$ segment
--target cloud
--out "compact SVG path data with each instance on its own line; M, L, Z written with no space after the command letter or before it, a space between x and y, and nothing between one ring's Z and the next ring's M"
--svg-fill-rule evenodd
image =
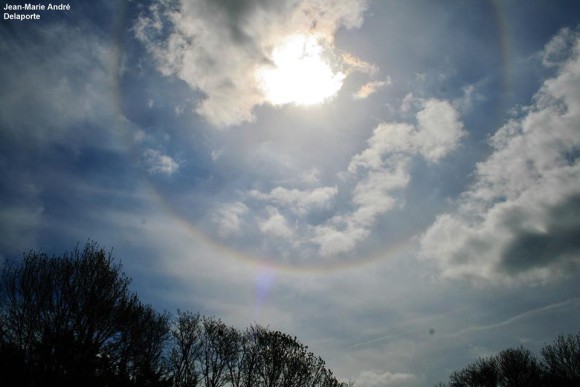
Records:
M303 173L300 177L301 182L310 185L319 183L319 178L320 172L317 168L312 168L312 169Z
M91 31L74 29L64 26L32 26L28 32L36 37L32 39L18 39L3 35L0 41L0 55L11 59L0 62L0 82L3 86L0 90L0 123L5 135L12 135L16 138L43 143L63 143L68 146L75 145L84 136L90 136L103 147L112 147L103 140L113 140L119 131L112 130L95 130L86 122L99 122L103 128L118 128L118 116L115 110L113 91L116 86L113 81L118 77L113 46L100 39Z
M265 103L265 96L259 85L255 75L259 69L272 62L271 57L272 51L291 34L316 33L331 48L335 32L339 27L354 28L362 25L362 16L366 8L366 1L339 2L328 0L308 1L304 0L275 2L259 1L181 1L174 7L163 7L157 4L149 8L148 14L141 15L134 26L135 36L142 42L153 56L161 73L167 76L174 76L184 81L191 87L202 92L204 96L195 110L216 127L225 127L253 120L253 107Z
M415 383L419 380L415 375L407 373L392 373L387 371L383 373L378 373L371 371L363 371L356 380L357 386L366 387L386 387L407 386L411 383Z
M222 237L226 237L230 235L240 233L240 228L243 223L242 217L248 212L248 207L240 202L235 202L233 203L223 204L217 211L214 217L214 221L218 224L218 232Z
M94 30L95 23L80 23L73 25L52 23L29 24L25 29L1 29L0 34L0 55L4 60L0 61L0 137L0 172L4 181L0 186L0 250L7 256L41 246L42 236L50 233L64 235L76 227L55 227L55 222L65 222L66 215L76 207L75 200L88 200L81 213L88 213L87 207L96 204L83 194L76 195L80 187L69 185L72 175L80 170L84 178L97 184L103 190L109 181L120 181L115 178L99 179L93 174L102 167L100 156L106 154L107 165L112 165L118 160L119 152L126 152L127 138L135 127L118 112L117 81L121 71L114 43L106 40L105 36ZM63 192L67 192L66 210L59 206ZM114 171L120 173L126 168L119 168Z
M404 112L408 112L412 107L415 102L415 99L412 93L407 93L409 94L406 94L401 103L400 109Z
M356 245L367 238L369 234L369 230L353 223L348 217L336 216L327 224L314 227L313 230L314 236L309 240L318 245L320 255L325 257L332 256L352 251Z
M342 56L343 61L348 67L354 71L367 74L372 76L377 73L379 69L377 65L367 62L348 53L344 53ZM386 82L390 85L390 78L388 78Z
M372 171L357 183L352 193L352 201L357 207L351 218L355 224L367 227L371 226L374 222L377 216L390 210L396 206L396 199L389 195L394 191L406 187L410 180L406 162L399 162L393 170L389 170L380 168Z
M366 143L366 148L352 156L345 169L335 176L335 185L321 185L317 170L312 168L308 174L276 186L268 191L261 189L239 190L232 202L238 205L220 210L214 220L218 227L218 233L223 237L235 232L242 238L266 238L272 236L288 239L288 247L299 257L329 257L350 253L371 235L378 220L387 213L404 206L404 191L411 181L411 168L415 159L420 157L435 165L445 156L456 149L465 133L457 111L448 101L432 99L422 101L422 107L415 115L416 124L404 122L385 122L378 125ZM233 209L239 209L242 204L248 212L244 212L244 219L261 231L262 235L254 234L252 228L242 232L238 227L240 212ZM264 239L257 243L266 249L273 247Z
M515 323L521 320L529 319L553 310L558 309L572 305L573 306L578 305L580 298L576 297L567 300L536 308L518 314L502 321L490 324L479 326L471 326L445 336L448 338L456 338L456 337L474 332L493 330L497 328L507 326Z
M337 194L337 186L333 187L321 187L310 190L289 189L282 187L276 187L269 193L263 193L256 190L253 190L248 193L250 197L262 201L270 202L279 206L287 207L293 212L299 215L304 215L313 208L318 207L323 207L328 204L331 199Z
M580 34L574 33L574 52L559 64L559 72L555 77L545 81L522 117L512 120L498 130L491 138L492 154L476 167L474 184L461 196L456 212L440 215L422 237L421 256L436 263L443 276L456 278L463 277L496 281L512 281L516 279L529 281L550 280L580 266L580 245L576 236L580 227L579 211L580 207L580 165L578 161L580 142L578 128L580 122L580 62L578 55L580 48ZM570 40L570 30L564 30L546 46L544 54L549 53L551 57L557 57L556 47L566 50L565 45L559 44L563 39Z
M161 153L160 151L152 149L148 149L143 152L143 159L145 167L148 173L153 174L160 174L171 175L176 172L179 168L179 164L169 156Z
M413 156L417 154L434 163L438 162L446 155L457 147L461 138L465 135L457 112L449 102L437 100L429 100L424 103L424 108L418 112L416 116L418 123L417 127L407 123L382 123L374 131L373 135L367 140L368 148L352 157L347 169L346 178L354 178L356 182L351 193L352 211L332 218L330 222L313 228L314 236L311 241L319 246L319 252L323 257L352 251L356 245L367 238L373 225L379 216L401 205L400 200L396 197L397 193L405 188L411 180L410 171Z
M462 130L463 126L459 119L459 114L449 102L431 99L427 101L423 109L417 113L418 128L419 130L415 135L412 142L414 142L418 152L429 161L433 162L437 162L457 147L461 138L467 134Z
M565 60L573 54L577 39L577 31L574 31L569 28L563 28L557 35L553 37L545 47L540 56L543 64L547 67L559 66L567 61Z
M384 81L375 81L369 82L363 85L358 91L353 94L353 98L357 100L364 99L368 98L371 95L375 93L381 89L391 84L390 76Z
M453 101L453 105L460 111L464 114L470 113L473 109L475 103L479 103L486 100L484 95L480 93L479 89L480 89L482 84L486 82L482 81L477 84L470 84L462 88L463 95Z
M459 114L449 102L435 99L425 101L423 109L418 112L416 116L418 123L417 127L407 123L382 123L375 130L372 137L367 141L370 146L352 159L348 167L349 172L354 172L358 168L375 168L381 165L385 157L390 157L394 154L407 155L419 154L429 161L436 163L458 146L461 139L467 134L463 129L463 125L459 119Z
M288 239L292 237L294 233L288 224L284 216L279 213L277 209L271 206L267 206L268 218L260 220L258 225L261 232L267 234L277 237Z
M330 256L350 252L361 242L367 239L374 224L379 216L400 205L399 201L395 196L396 192L405 188L410 180L406 159L387 168L380 167L373 170L361 177L352 190L351 195L351 204L354 208L350 211L343 214L336 215L324 224L312 228L314 235L310 241L318 245L320 256Z

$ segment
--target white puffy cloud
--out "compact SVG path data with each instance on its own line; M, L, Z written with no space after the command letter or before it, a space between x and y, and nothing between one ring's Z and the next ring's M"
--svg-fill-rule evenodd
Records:
M577 215L580 210L580 165L578 161L580 138L578 130L580 126L580 36L575 34L572 55L560 64L557 76L546 80L523 117L509 122L497 131L490 141L493 151L487 159L477 165L475 173L476 179L472 186L462 195L456 212L441 215L422 237L421 256L436 263L444 277L467 277L497 281L511 281L515 279L547 281L580 265L580 243L577 237L580 221ZM570 30L564 30L545 47L551 57L557 57L556 47L566 48L559 42L570 39Z
M431 162L435 163L458 146L460 139L465 135L457 111L449 102L437 100L428 100L416 116L418 123L417 127L407 123L381 123L367 142L368 147L361 152L352 157L347 169L349 175L356 180L351 196L352 211L336 216L329 223L313 227L314 235L311 241L319 246L319 251L322 256L326 256L349 252L355 248L357 244L367 238L378 217L397 207L401 204L396 194L405 188L411 180L410 167L413 155L420 155Z
M355 224L366 227L372 226L377 216L390 210L396 206L396 199L389 195L394 191L406 187L410 180L410 176L406 170L407 166L407 162L402 162L396 166L395 170L391 171L384 169L378 169L371 172L364 178L357 183L352 193L352 201L357 207L356 211L352 214L352 219Z
M389 171L385 169L378 169L370 173L359 181L353 189L351 200L355 208L352 212L332 218L330 222L313 228L314 236L311 241L319 246L319 253L323 256L330 256L352 251L356 245L367 238L378 216L387 212L397 206L397 200L392 195L394 191L404 188L408 184L409 175L400 168L395 171Z
M290 242L289 247L302 257L317 255L328 257L349 253L370 236L378 220L387 213L403 206L403 192L411 180L411 167L415 158L419 156L435 164L457 147L464 134L458 113L449 102L438 100L425 100L416 115L416 123L380 123L366 143L366 148L351 157L346 169L339 173L335 186L321 185L316 168L312 169L305 175L277 186L268 191L261 189L238 191L238 205L245 205L243 215L250 224L257 225L264 239L270 236L285 238ZM222 211L216 221L222 237L238 231L241 212L228 207ZM273 245L263 243L266 249ZM248 229L248 236L253 235Z
M249 211L246 205L240 202L234 202L232 203L228 203L221 205L214 216L214 220L218 226L218 233L223 237L239 233L241 225L243 224L243 216Z
M304 173L300 176L300 180L301 182L309 185L318 184L319 182L319 178L320 172L318 169L314 168Z
M266 101L255 75L258 69L271 62L271 55L274 48L290 35L315 32L331 49L335 31L342 26L349 28L359 27L362 23L362 16L366 8L366 0L338 2L332 0L302 1L208 1L189 1L181 0L175 8L164 8L158 5L151 7L147 16L143 15L136 22L134 28L135 34L145 45L156 60L159 70L165 75L176 76L205 95L197 107L197 112L218 128L253 120L253 107ZM171 32L166 36L161 36L166 31L168 26ZM344 66L350 65L343 59Z
M447 101L432 99L426 101L422 110L417 113L416 118L418 123L417 127L407 123L382 123L375 130L372 137L368 141L369 147L354 157L349 165L348 170L353 173L358 167L368 168L376 168L382 164L385 157L391 157L396 153L407 155L419 154L429 161L437 162L459 145L461 139L466 133L460 120L458 111Z
M354 156L349 163L348 170L351 173L356 173L359 168L368 169L376 169L382 166L387 155L392 158L394 154L397 150L412 150L411 139L414 135L415 130L413 126L407 123L381 123L374 131L372 137L367 142L369 146L360 153Z
M293 236L294 232L290 227L285 217L274 207L268 205L267 209L268 217L259 221L259 230L263 233L282 238L289 239Z
M429 161L434 162L438 161L458 146L460 139L467 133L462 130L463 126L459 119L459 114L455 108L447 101L433 100L428 100L422 110L417 113L418 130L411 142L416 147L416 151Z
M163 174L170 175L176 172L179 168L179 164L169 156L164 154L157 150L151 149L146 149L143 154L143 159L147 172L151 174Z
M320 255L327 257L351 251L355 248L358 243L366 239L369 234L369 230L362 227L359 227L351 223L347 223L345 226L340 228L333 224L334 223L344 223L340 217L338 217L333 219L332 223L315 227L313 229L314 236L310 240L319 246L319 251Z
M248 193L250 197L263 201L269 202L277 205L290 208L295 213L301 215L305 214L313 208L318 207L322 207L328 204L331 199L337 194L337 186L333 187L321 187L310 190L289 189L282 187L276 187L269 193L263 193L254 189Z

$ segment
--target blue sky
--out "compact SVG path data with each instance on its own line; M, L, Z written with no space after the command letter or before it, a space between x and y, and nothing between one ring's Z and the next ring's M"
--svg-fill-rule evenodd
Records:
M113 250L143 300L162 310L188 309L215 316L240 329L256 322L296 336L324 359L340 378L357 380L359 387L433 385L477 357L522 344L534 351L560 334L577 333L580 317L579 285L580 177L580 7L573 1L348 1L185 0L152 2L71 2L71 11L44 13L39 21L1 20L0 31L0 259L17 259L30 248L58 254L90 238ZM299 56L286 58L292 43L301 49ZM305 98L321 95L319 102L305 105Z

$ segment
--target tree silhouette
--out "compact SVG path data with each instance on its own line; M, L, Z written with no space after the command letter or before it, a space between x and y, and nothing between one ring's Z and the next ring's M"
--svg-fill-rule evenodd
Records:
M530 350L523 347L506 349L494 356L479 359L463 368L452 373L449 378L449 387L514 387L557 386L580 387L580 334L565 336L559 336L553 344L545 345L541 350L542 357L540 361ZM438 386L445 386L441 382Z
M1 286L0 311L2 332L0 349L2 358L14 357L18 363L17 368L9 368L5 365L0 376L2 385L48 385L71 386L148 384L161 380L162 373L161 364L162 346L168 330L168 316L156 313L151 307L141 304L137 297L129 291L130 280L120 270L120 265L114 264L113 258L96 244L88 242L82 250L78 248L59 257L49 257L44 254L33 252L27 254L20 265L12 264L4 269Z
M458 371L454 371L450 376L450 381L449 385L452 387L468 387L472 386L485 387L495 387L498 385L500 377L496 359L493 356L488 358L480 358L475 362L469 365L463 369Z
M2 274L0 286L0 385L9 387L70 386L108 387L135 386L166 387L344 387L353 385L339 382L321 359L313 354L295 337L257 325L240 331L215 318L178 310L176 318L156 312L151 306L142 304L136 295L129 290L130 280L111 256L92 241L83 246L54 258L35 251L25 254L21 262L8 264Z
M247 332L242 332L232 329L229 331L230 339L229 339L236 349L235 356L231 356L227 363L228 379L232 386L233 387L242 387L254 384L257 359L257 353L255 345L251 340Z
M237 356L237 348L235 339L236 335L235 330L225 325L221 320L208 317L202 317L201 322L203 334L201 338L201 349L200 366L203 384L206 387L222 387L228 382L228 364L234 363Z
M242 332L226 325L218 319L185 312L179 312L172 330L172 342L169 358L170 370L174 386L183 387L195 386L214 387L224 386L245 387L345 387L346 384L338 382L326 367L324 361L310 352L297 339L279 331L273 331L258 325L254 325Z
M500 381L500 385L514 387L530 387L542 385L541 379L542 373L539 362L529 350L522 347L514 349L512 348L501 351L496 358L499 369Z
M541 351L547 382L553 385L559 385L580 386L580 334L566 336L560 335L553 344L544 346Z
M172 343L169 355L169 367L172 374L174 387L196 387L201 376L197 367L201 354L201 332L200 325L201 315L192 313L179 311L171 332L171 337Z

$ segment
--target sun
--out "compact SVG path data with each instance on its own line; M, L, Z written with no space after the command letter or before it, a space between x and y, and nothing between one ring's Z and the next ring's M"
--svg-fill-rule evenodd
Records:
M325 50L316 36L299 34L291 36L274 49L271 57L272 63L259 69L257 73L258 84L264 93L267 101L274 105L282 105L291 103L297 105L309 105L318 104L328 100L335 96L342 86L345 75L340 72L334 72L330 65L323 56Z

